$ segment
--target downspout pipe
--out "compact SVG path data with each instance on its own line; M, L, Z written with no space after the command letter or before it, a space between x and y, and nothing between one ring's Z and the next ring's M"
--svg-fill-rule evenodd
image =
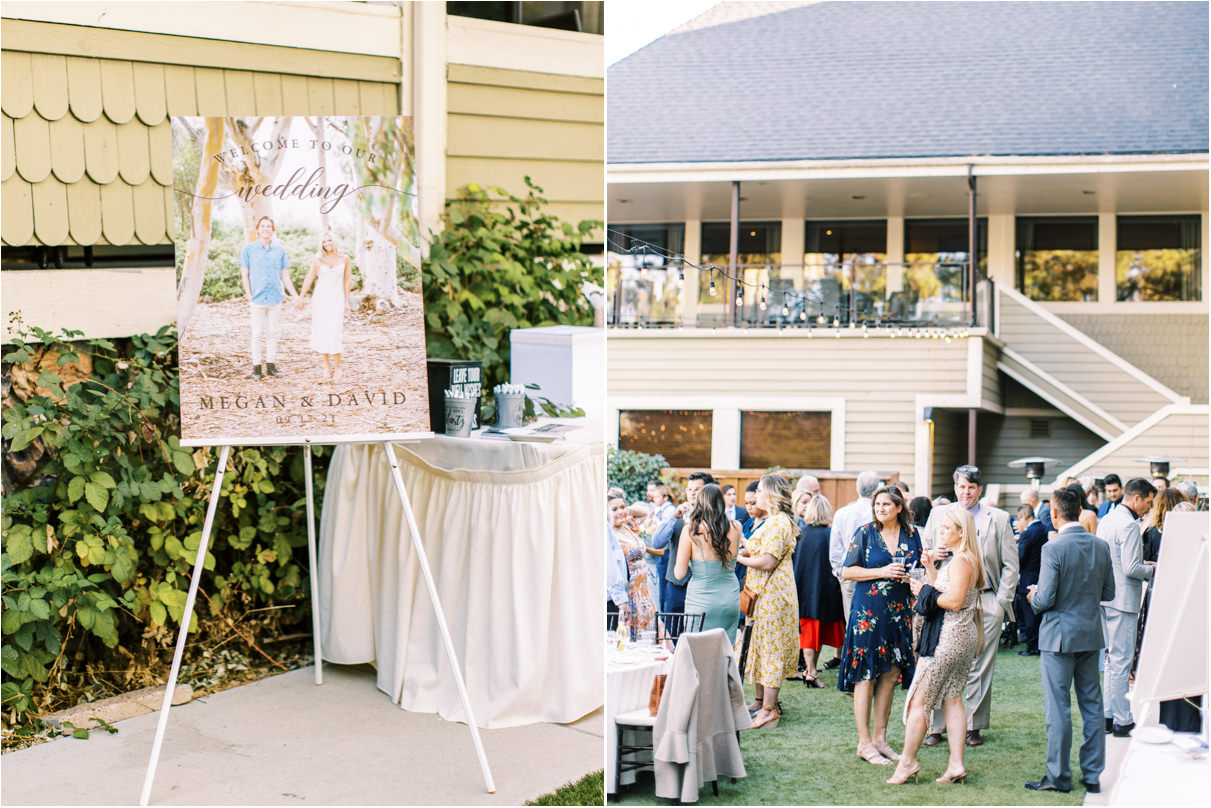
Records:
M972 327L976 326L976 289L978 258L977 251L977 216L976 211L977 181L973 171L973 165L969 163L967 176L969 211L968 253L969 259L968 282L968 302L970 306L970 313L969 322Z
M736 320L736 310L735 291L738 286L734 286L735 282L729 279L738 277L738 249L739 227L740 197L740 181L732 181L731 212L729 239L729 256L728 273L729 277L723 285L727 303L725 310L727 314L727 325L733 325Z

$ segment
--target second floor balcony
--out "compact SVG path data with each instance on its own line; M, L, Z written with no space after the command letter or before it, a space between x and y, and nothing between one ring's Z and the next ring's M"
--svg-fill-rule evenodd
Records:
M618 328L732 327L755 328L807 328L853 326L913 328L964 327L978 324L972 301L969 262L962 260L893 263L869 260L802 265L782 264L743 264L730 271L726 266L701 268L677 262L648 263L625 258L610 261L607 271L607 325Z

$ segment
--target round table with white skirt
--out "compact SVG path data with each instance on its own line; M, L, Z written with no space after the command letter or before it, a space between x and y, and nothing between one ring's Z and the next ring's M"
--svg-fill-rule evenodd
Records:
M590 434L583 444L570 440L546 444L442 436L414 443L393 445L465 680L477 725L488 729L539 722L568 723L587 715L603 704L601 627L604 560L600 538L604 517L604 446ZM381 444L338 446L329 467L321 521L319 609L324 660L340 664L374 663L378 688L407 710L437 713L447 720L466 721L389 464Z

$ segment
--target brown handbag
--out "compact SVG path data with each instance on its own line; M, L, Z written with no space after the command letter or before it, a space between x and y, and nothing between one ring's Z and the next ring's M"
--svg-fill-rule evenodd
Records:
M749 588L746 576L746 581L739 597L739 610L746 618L753 618L760 593L756 592ZM791 551L789 549L779 560L775 566L770 572L772 577L773 573Z

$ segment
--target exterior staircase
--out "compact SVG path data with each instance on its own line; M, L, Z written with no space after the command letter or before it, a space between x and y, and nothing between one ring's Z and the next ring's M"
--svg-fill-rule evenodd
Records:
M1184 459L1173 472L1207 479L1207 405L1190 405L1190 401L1015 290L998 286L995 317L997 336L1005 343L997 368L1037 394L1108 442L1105 446L1057 475L1081 474L1101 468L1126 468L1124 461L1134 461L1141 454L1171 454Z

